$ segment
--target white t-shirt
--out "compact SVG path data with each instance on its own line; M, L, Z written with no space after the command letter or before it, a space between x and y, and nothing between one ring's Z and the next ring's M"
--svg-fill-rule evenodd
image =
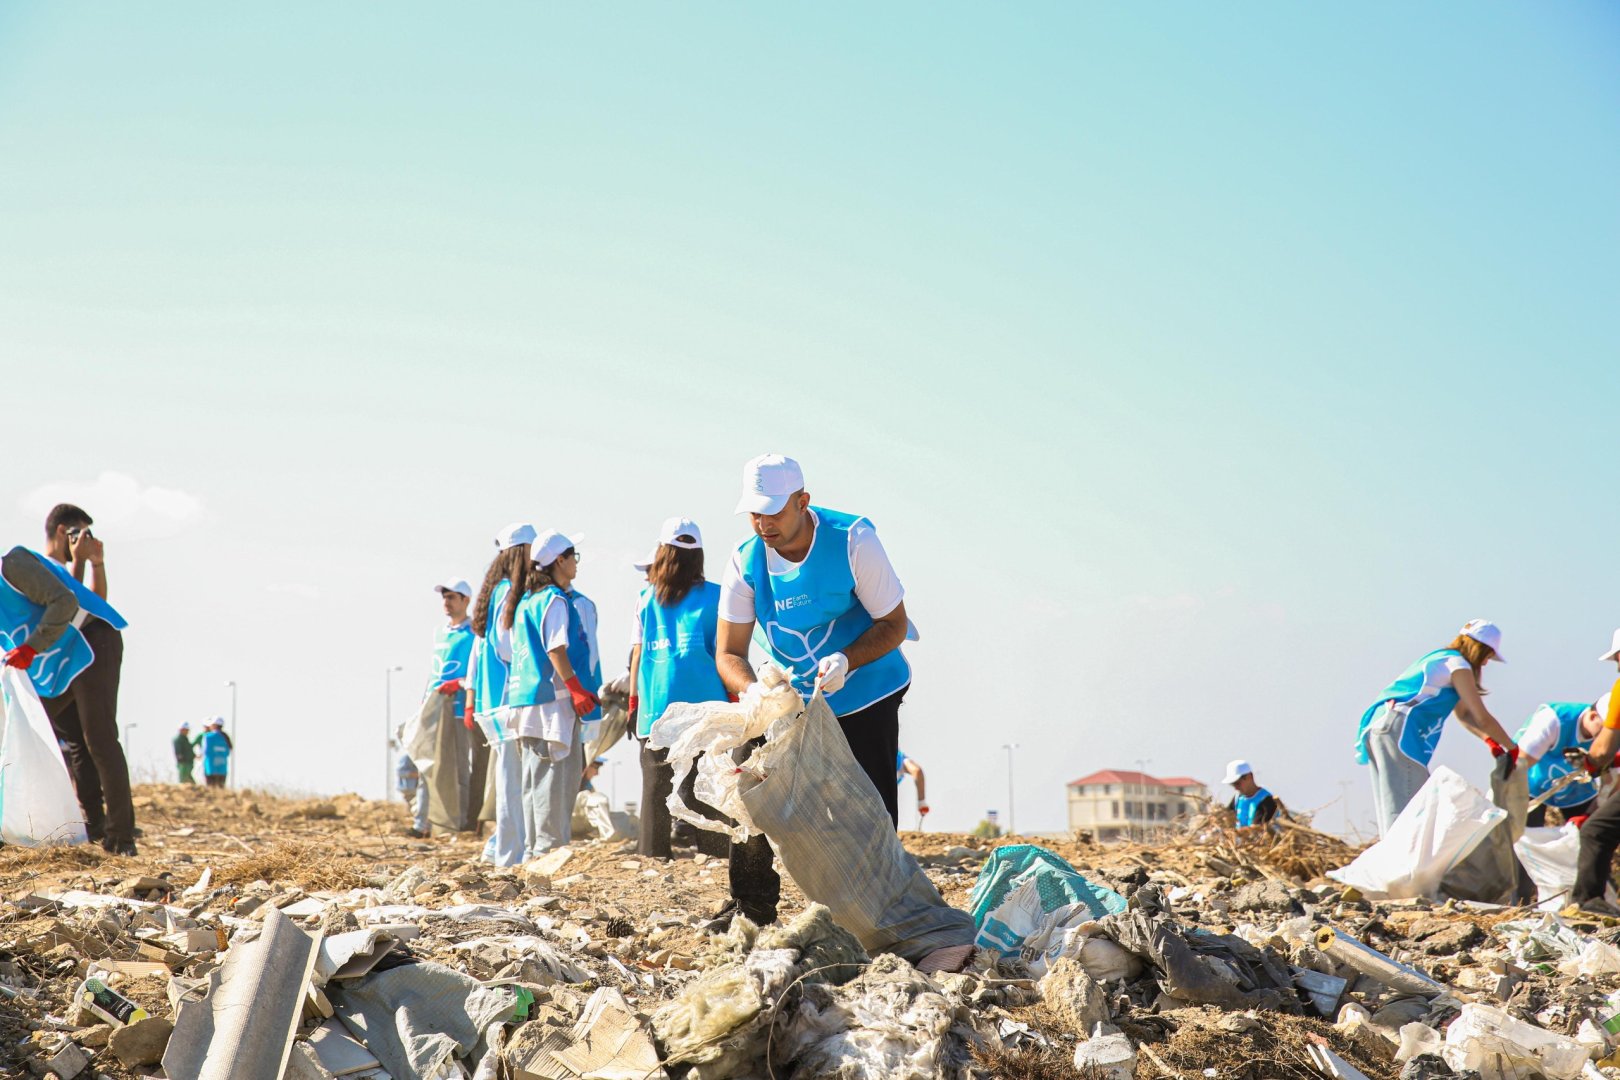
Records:
M1552 750L1559 740L1561 732L1560 722L1555 712L1544 703L1535 712L1515 740L1523 756L1539 760Z
M575 720L571 696L564 681L554 667L552 680L556 698L551 702L529 706L513 706L506 709L507 726L519 736L546 740L550 745L550 755L554 761L566 757L572 745ZM543 645L547 653L559 648L566 649L568 642L568 619L566 598L559 596L548 605L542 620L541 635Z
M847 532L850 564L855 580L855 595L870 617L877 620L893 612L904 598L904 591L873 526L861 518ZM730 558L721 584L720 619L730 623L747 624L755 621L754 590L744 581L740 547ZM767 549L767 570L773 574L784 574L802 565L783 558L773 550ZM817 530L810 549L823 540L823 531L819 526L819 520L812 509L810 513Z

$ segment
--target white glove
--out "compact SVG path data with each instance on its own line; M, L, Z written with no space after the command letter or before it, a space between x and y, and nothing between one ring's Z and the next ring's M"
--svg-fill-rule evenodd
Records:
M821 659L818 665L818 679L822 690L826 695L834 694L844 686L849 670L849 664L846 656L838 651Z

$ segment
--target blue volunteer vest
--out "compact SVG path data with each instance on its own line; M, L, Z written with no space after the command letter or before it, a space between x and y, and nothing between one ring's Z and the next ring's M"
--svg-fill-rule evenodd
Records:
M1240 827L1248 827L1255 824L1255 816L1259 809L1260 804L1271 795L1267 789L1260 788L1251 796L1238 796L1235 800L1236 823Z
M755 591L756 639L775 662L792 676L795 688L808 699L813 690L819 659L846 649L874 623L855 595L855 580L849 557L848 531L861 517L813 506L818 519L815 539L804 563L778 576L768 572L767 548L757 536L749 538L739 549L743 580ZM910 682L910 668L899 647L872 662L850 672L842 689L826 698L835 715L846 717L902 689Z
M1427 767L1438 743L1446 720L1455 709L1460 695L1448 684L1433 697L1418 703L1408 711L1398 747L1408 758ZM1356 747L1358 763L1368 763L1366 733L1379 709L1386 704L1403 705L1415 699L1424 687L1424 672L1432 662L1443 656L1462 656L1455 649L1441 649L1430 652L1413 664L1379 695L1374 705L1363 714L1359 723Z
M456 627L442 624L436 632L433 671L428 690L430 694L446 683L456 680L464 680L467 675L475 639L469 620ZM454 716L462 718L465 697L456 693L454 703Z
M511 707L525 707L549 703L557 699L553 683L554 667L545 647L542 629L546 610L552 602L563 598L561 591L554 586L548 585L540 590L525 595L517 610L512 629L512 658L506 691L506 702Z
M474 692L475 714L489 721L498 710L505 705L508 676L508 665L500 656L497 644L498 626L506 596L510 589L510 580L502 578L492 589L487 609L485 634L475 640L477 664L473 688ZM493 738L503 738L500 724L491 720L491 729L486 732Z
M897 785L903 783L904 775L904 765L906 758L903 752L897 750L896 769L896 781Z
M1557 743L1535 762L1527 771L1529 795L1533 799L1546 792L1553 784L1571 771L1562 756L1563 751L1572 747L1590 750L1592 740L1581 740L1579 730L1579 718L1592 704L1584 703L1552 702L1547 705L1559 719L1559 737ZM1548 800L1550 804L1561 808L1572 807L1594 798L1599 790L1594 782L1583 782L1569 786ZM1526 732L1522 728L1515 740Z
M39 653L26 672L41 698L60 696L77 676L94 661L94 651L78 628L70 625L50 648ZM30 600L0 576L0 652L24 644L39 626L45 608ZM115 629L122 630L127 626L126 620L102 598L79 582L65 569L45 555L23 548L49 570L74 594L82 611L103 620Z
M222 776L227 774L230 749L223 733L211 731L204 733L202 741L203 771L205 776Z
M568 642L567 653L571 666L585 688L595 694L602 685L599 654L597 648L595 620L588 627L580 613L580 604L589 605L594 616L594 602L576 591L570 590L564 594L568 605ZM600 706L578 719L584 722L601 720L602 714Z
M671 704L727 700L728 696L717 671L715 658L720 586L703 580L672 606L660 604L652 587L644 588L640 601L641 648L637 684L638 707L637 736L646 738L653 724Z

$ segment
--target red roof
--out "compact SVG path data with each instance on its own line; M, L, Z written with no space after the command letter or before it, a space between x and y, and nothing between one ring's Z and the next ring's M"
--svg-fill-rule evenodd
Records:
M1138 771L1122 770L1103 770L1069 782L1070 787L1095 784L1119 784L1137 786L1145 785L1159 787L1203 786L1200 781L1186 777L1178 777L1162 779Z

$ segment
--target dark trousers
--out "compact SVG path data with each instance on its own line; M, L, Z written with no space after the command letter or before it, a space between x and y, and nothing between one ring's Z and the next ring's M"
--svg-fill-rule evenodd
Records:
M837 719L855 759L883 801L893 823L898 824L898 785L894 777L898 750L898 711L909 686L861 710ZM760 922L774 921L781 885L769 843L764 835L755 835L743 844L732 843L730 851L729 880L731 895L745 916Z
M486 736L481 726L475 722L467 733L469 746L470 770L467 784L464 792L460 827L463 831L476 832L479 828L479 819L483 804L490 751Z
M673 768L667 762L667 751L650 748L646 738L639 738L642 779L641 815L638 842L638 854L651 857L670 858L672 853L672 819L667 802L673 787ZM711 820L727 820L718 810L698 800L695 794L696 772L694 768L685 778L680 789L680 796L685 805ZM723 834L693 827L698 852L717 857L728 854L730 842Z
M128 770L117 727L117 702L123 652L122 634L100 618L91 617L80 630L96 654L93 663L78 675L64 693L44 701L55 734L67 747L67 760L89 835L114 845L133 844L135 823Z
M1599 806L1580 829L1580 844L1576 878L1571 894L1571 900L1577 904L1591 899L1604 897L1609 880L1613 857L1620 844L1620 798L1610 798Z
M1590 814L1596 805L1596 797L1579 804L1561 809L1564 820L1567 821L1571 818ZM1526 827L1545 827L1546 821L1547 803L1528 811L1526 819Z

